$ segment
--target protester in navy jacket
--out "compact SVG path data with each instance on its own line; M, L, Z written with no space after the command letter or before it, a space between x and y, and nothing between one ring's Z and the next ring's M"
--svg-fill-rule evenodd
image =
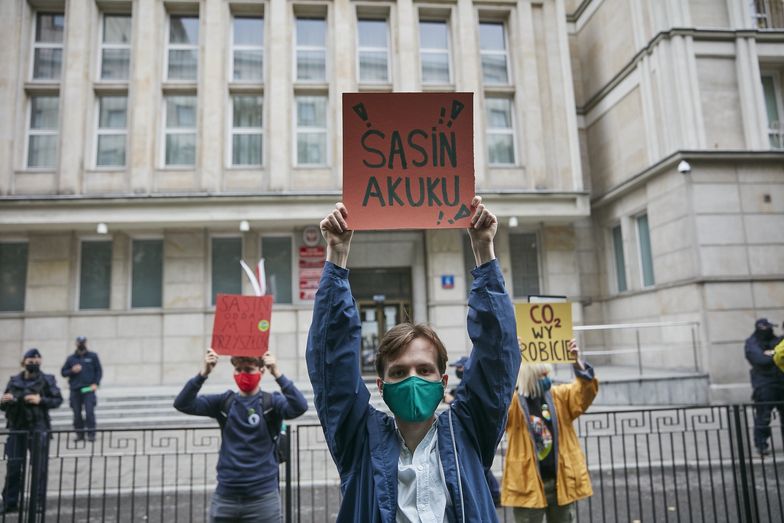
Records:
M751 365L750 376L753 390L752 399L756 404L754 411L754 443L757 450L761 455L769 454L769 447L768 440L771 435L770 423L773 409L778 408L780 416L784 420L784 373L773 361L774 348L782 338L775 336L773 329L774 325L765 318L761 318L755 321L755 329L751 336L746 340L744 349L746 359ZM782 424L782 435L784 438L784 424Z
M352 234L345 221L349 211L341 204L320 223L327 246L327 260L315 302L306 355L318 413L328 445L340 475L342 500L337 522L407 522L412 521L485 522L498 521L485 476L502 434L520 362L513 308L492 246L498 220L476 198L469 232L477 266L473 271L474 281L468 302L468 332L474 346L451 405L437 417L433 414L446 389L446 351L434 331L426 325L401 324L391 329L381 341L377 357L378 387L395 418L373 408L369 403L370 394L360 375L359 358L361 343L360 319L348 282L347 260Z
M240 392L229 390L221 394L197 395L218 360L218 355L210 348L206 353L201 372L188 381L175 400L174 407L184 413L215 418L221 426L222 436L217 467L217 487L210 504L209 517L211 522L248 521L258 523L279 523L281 519L281 507L278 480L279 468L275 450L282 420L296 418L307 410L306 399L293 383L279 371L275 357L268 352L263 358L231 357L231 363L234 368L234 379ZM261 391L259 384L266 368L273 375L282 393Z
M79 335L76 339L76 350L72 355L68 356L61 370L62 376L68 378L70 392L69 403L73 413L73 425L76 432L76 441L84 440L86 427L88 441L94 441L96 426L95 409L97 401L96 392L102 378L102 367L97 353L87 350L87 338ZM83 419L82 412L83 407L85 415Z

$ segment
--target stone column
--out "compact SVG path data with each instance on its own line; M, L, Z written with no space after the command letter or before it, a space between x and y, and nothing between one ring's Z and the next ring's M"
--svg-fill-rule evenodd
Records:
M293 139L291 130L293 109L292 78L292 27L293 21L289 5L285 0L270 0L268 4L269 33L265 55L268 65L269 74L266 79L265 95L268 99L266 106L269 108L267 122L270 122L267 142L269 146L267 169L270 178L268 187L272 191L281 191L290 187L289 178L290 168L292 164L291 145Z
M66 21L66 29L64 39L64 55L60 93L60 132L58 192L62 194L76 194L81 192L81 179L85 162L84 154L86 137L94 131L86 120L87 108L88 101L93 99L90 87L91 78L89 65L91 53L90 43L92 31L84 30L93 26L95 4L87 2L68 2L65 15Z
M132 46L132 67L130 81L132 88L129 93L129 147L128 166L131 192L139 194L149 193L152 189L153 174L156 160L155 149L156 140L162 139L158 130L161 112L160 78L164 48L163 7L155 0L138 0L134 3Z
M197 164L200 168L200 189L210 192L219 192L222 187L222 174L225 163L226 121L224 112L229 105L225 89L226 81L226 48L230 23L228 10L224 0L207 0L202 3L203 9L200 13L200 25L202 32L200 43L199 77L200 81L198 94L200 130Z

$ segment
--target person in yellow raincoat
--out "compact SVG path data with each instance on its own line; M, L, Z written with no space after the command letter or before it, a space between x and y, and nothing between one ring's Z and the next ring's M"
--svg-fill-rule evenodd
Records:
M509 409L506 431L508 446L502 481L501 505L514 508L515 523L542 522L546 516L547 523L571 522L575 520L575 502L593 494L584 454L572 424L575 419L587 410L597 395L599 386L592 367L580 358L580 351L575 340L570 340L569 349L575 359L574 367L575 379L570 383L551 387L551 365L522 362L515 396Z

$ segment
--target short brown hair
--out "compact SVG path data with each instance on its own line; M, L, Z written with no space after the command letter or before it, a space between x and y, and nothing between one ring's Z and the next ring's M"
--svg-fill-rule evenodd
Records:
M376 356L375 364L378 376L383 378L389 359L395 359L414 339L423 338L432 343L436 350L438 368L441 374L445 374L448 359L447 352L436 332L429 326L425 324L414 324L405 322L392 327L383 337L379 345Z
M230 360L232 366L236 368L237 366L246 365L255 365L260 368L264 367L262 356L257 358L244 356L232 356Z

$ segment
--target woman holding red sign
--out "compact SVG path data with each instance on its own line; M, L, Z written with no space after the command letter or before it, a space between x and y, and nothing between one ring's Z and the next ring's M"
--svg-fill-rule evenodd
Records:
M548 523L571 522L575 520L574 502L593 495L584 455L572 424L574 420L588 409L598 392L598 382L591 366L580 358L580 351L575 340L570 340L568 349L575 361L573 366L575 377L572 383L551 387L552 365L523 362L520 368L515 396L509 409L506 431L508 443L508 451L503 473L501 499L502 506L514 507L515 523L542 522L545 518Z

